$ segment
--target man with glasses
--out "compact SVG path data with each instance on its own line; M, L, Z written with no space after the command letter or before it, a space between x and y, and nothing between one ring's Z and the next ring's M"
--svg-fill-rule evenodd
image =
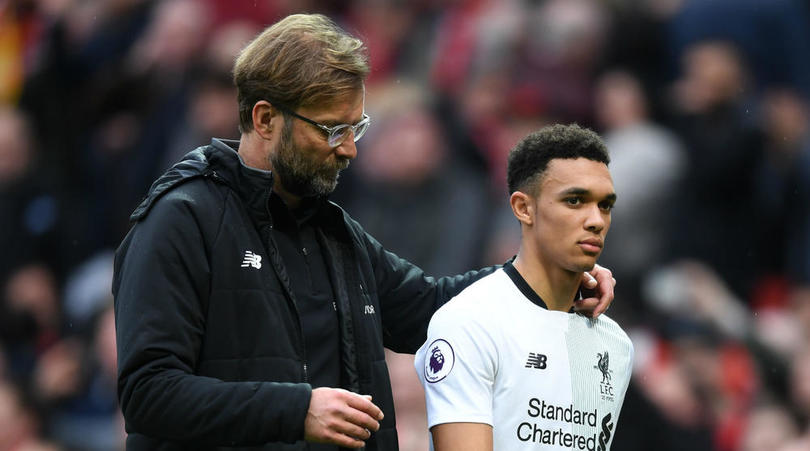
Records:
M413 354L424 340L430 315L443 303L494 268L441 279L430 278L417 267L387 251L340 208L326 199L336 186L339 174L357 154L355 144L372 122L364 111L364 82L369 70L364 44L321 15L292 15L269 27L244 48L234 66L234 79L238 92L241 140L213 139L210 145L194 150L157 180L131 218L135 223L116 254L114 291L117 329L119 398L128 430L127 450L194 450L233 447L273 450L336 450L340 447L396 451L397 442L391 389L382 347ZM581 307L598 316L612 300L613 284L609 270L594 271L602 299L586 299Z

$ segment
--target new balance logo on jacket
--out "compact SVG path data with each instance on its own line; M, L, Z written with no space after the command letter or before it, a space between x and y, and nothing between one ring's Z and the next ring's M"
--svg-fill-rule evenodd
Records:
M256 269L261 269L261 263L262 257L257 254L252 253L254 252L247 250L245 254L244 258L242 262L241 267L252 267Z

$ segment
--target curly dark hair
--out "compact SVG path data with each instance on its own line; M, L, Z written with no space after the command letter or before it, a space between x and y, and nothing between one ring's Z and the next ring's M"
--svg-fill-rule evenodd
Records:
M510 195L519 190L523 191L536 189L537 184L552 159L571 159L584 158L609 165L610 160L606 145L600 137L593 131L575 124L566 125L556 124L541 129L528 135L511 150L508 158L507 181Z

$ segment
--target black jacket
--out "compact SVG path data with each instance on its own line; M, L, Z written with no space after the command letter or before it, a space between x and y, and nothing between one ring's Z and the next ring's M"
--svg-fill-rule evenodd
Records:
M310 399L303 335L290 282L270 232L273 226L268 204L273 174L244 166L235 150L239 143L213 140L211 145L194 150L154 183L147 197L131 216L135 224L117 251L113 286L118 340L118 392L129 435L127 450L218 449L222 447L260 447L265 450L304 450L303 426ZM344 389L370 395L385 415L380 428L367 442L367 450L397 450L397 441L392 396L383 347L399 352L414 353L424 340L430 316L442 304L490 269L449 278L433 279L408 262L387 251L338 206L326 201L320 211L318 233L338 305L341 341L341 378Z

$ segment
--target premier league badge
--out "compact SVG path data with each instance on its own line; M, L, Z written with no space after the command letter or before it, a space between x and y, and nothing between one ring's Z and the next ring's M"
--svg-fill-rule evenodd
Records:
M437 339L430 344L428 348L428 352L425 357L424 373L426 382L434 383L443 379L449 374L453 367L455 358L453 349L449 343L442 339Z

